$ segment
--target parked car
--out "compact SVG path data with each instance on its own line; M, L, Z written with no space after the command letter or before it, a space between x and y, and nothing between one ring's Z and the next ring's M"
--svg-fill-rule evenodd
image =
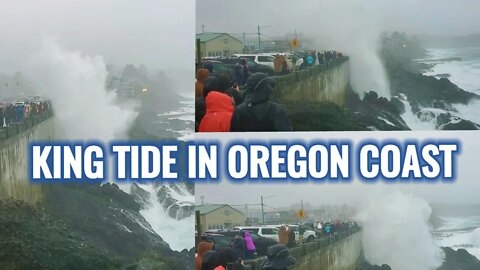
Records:
M257 255L260 256L265 256L267 252L268 247L272 246L273 245L278 244L278 241L274 240L274 239L261 236L254 232L249 230L256 248ZM216 231L215 233L224 235L232 241L238 235L244 234L243 233L243 231L239 230L229 230L225 231Z
M223 235L218 233L205 233L205 235L204 236L207 241L214 242L216 248L225 248L230 247L232 243L230 239Z
M274 70L272 66L257 63L252 61L251 59L246 58L244 59L247 59L247 64L251 73L262 72L260 73L265 73L271 76L272 75L274 74ZM239 58L236 57L232 58L219 58L214 60L219 61L223 63L229 68L233 70L235 66L242 58Z
M203 65L207 64L211 65L213 69L211 75L216 75L225 76L229 79L227 80L231 80L233 72L233 69L229 68L227 65L220 61L216 60L205 60Z
M316 233L312 230L308 229L308 227L304 227L303 240L307 242L310 242L316 239L317 238ZM287 229L290 227L294 230L295 234L295 239L298 243L300 240L299 233L300 229L300 225L295 224L292 224L288 225L283 225L287 227Z
M251 61L256 63L265 65L269 66L273 68L274 66L274 57L273 57L270 55L266 55L248 54L235 54L232 56L240 58L245 58L251 60Z
M247 230L255 233L261 236L273 239L277 241L279 241L279 238L278 233L279 235L279 230L277 227L273 226L260 226L262 227L255 226L252 226L248 227L238 227L233 229L242 230Z

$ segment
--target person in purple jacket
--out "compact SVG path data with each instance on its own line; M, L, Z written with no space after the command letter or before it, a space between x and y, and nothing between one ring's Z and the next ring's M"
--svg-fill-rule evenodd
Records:
M255 257L255 253L256 249L253 240L249 231L244 231L244 237L246 248L246 254L245 258L248 260L254 259Z

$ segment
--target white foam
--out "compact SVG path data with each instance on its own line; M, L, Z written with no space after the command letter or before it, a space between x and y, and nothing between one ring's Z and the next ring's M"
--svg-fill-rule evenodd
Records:
M410 129L415 130L435 130L436 128L436 124L433 119L430 121L423 121L417 117L417 115L413 113L410 103L406 100L406 96L404 95L400 95L399 99L403 103L405 108L405 112L401 115L402 118Z
M429 49L428 51L430 56L429 59L446 59L456 57L463 59L460 61L440 61L435 64L431 70L424 74L428 76L434 76L440 74L450 74L449 80L464 90L479 94L480 88L480 48L473 48L451 49Z
M170 217L158 200L156 189L153 185L147 184L139 184L139 186L150 194L150 207L139 212L152 227L154 231L164 239L170 246L172 250L180 251L184 249L191 249L194 245L194 240L192 236L194 231L194 217L193 215L185 219L177 220ZM176 199L185 202L194 203L194 196L189 194L185 189L185 194L181 194L176 191L172 190L171 194Z

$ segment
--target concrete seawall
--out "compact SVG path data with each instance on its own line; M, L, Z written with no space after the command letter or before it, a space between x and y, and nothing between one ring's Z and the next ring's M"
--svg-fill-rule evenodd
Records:
M323 65L319 65L304 69L288 75L275 77L276 82L276 86L273 92L273 99L280 103L308 101L329 101L337 104L341 106L345 105L346 91L349 81L349 73L348 56L336 61Z
M334 237L326 237L314 242L309 243L295 248L289 249L291 253L297 260L294 266L288 269L297 270L355 270L359 261L361 253L361 232L357 232L349 235L341 235ZM247 269L254 270L261 270L260 263L263 259L247 262Z
M45 113L39 116L29 118L22 122L9 127L0 129L0 199L6 199L11 197L15 199L33 203L37 201L41 198L41 190L40 185L31 184L28 179L27 173L28 159L27 152L29 143L34 140L49 140L54 138L54 128L53 119L49 113Z

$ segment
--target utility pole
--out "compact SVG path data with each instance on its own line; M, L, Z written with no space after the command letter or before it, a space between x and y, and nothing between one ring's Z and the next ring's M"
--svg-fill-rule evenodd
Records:
M304 211L303 200L301 200L301 209L303 213ZM304 219L302 216L302 226L304 223Z
M261 38L260 27L258 24L258 33L257 31L258 37L258 48L260 54L261 51Z
M243 32L243 47L244 45L243 49L243 53L246 53L246 34L247 33Z
M261 204L262 220L262 225L265 225L265 220L264 209L263 196L261 196Z

